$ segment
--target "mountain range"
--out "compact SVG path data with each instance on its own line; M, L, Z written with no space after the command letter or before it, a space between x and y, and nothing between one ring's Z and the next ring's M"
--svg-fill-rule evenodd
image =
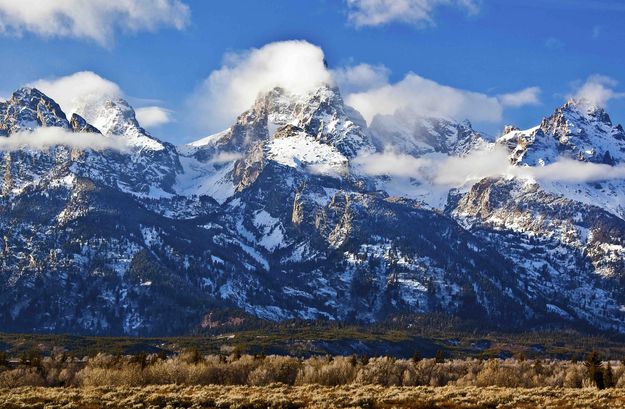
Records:
M373 118L369 126L358 112L345 105L338 89L326 85L301 95L277 88L264 94L225 131L178 147L153 137L138 123L133 109L125 100L103 98L78 105L69 118L55 101L33 87L18 89L7 102L0 102L0 264L0 326L4 331L59 332L105 335L178 335L211 325L212 312L231 307L258 318L276 321L291 319L375 322L399 315L440 312L509 329L555 326L580 326L625 333L625 181L621 173L625 162L625 131L603 109L583 101L569 101L528 131L508 126L497 139L476 131L468 121L425 117L407 111ZM453 163L494 162L503 154L505 171L473 175L465 181L440 183L435 180L457 180ZM574 176L578 169L593 170L597 177Z

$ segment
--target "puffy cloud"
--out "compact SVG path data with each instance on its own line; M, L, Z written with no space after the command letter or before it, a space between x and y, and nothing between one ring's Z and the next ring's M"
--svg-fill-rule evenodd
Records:
M390 70L383 65L371 65L362 63L355 66L342 67L331 71L332 75L336 83L344 94L366 91L373 88L377 88L387 84L389 79Z
M128 32L153 31L160 27L166 26L182 29L188 22L190 13L189 7L179 0L14 0L0 0L0 33L18 35L28 32L45 37L68 37L89 39L106 46L111 43L117 30Z
M120 151L124 151L129 148L122 138L106 137L100 134L94 133L76 133L57 127L45 127L37 128L31 132L21 132L4 138L0 138L0 151L11 151L24 149L45 150L58 145L62 145L74 148L84 149L101 150L111 149Z
M497 122L501 120L503 107L496 97L446 86L413 73L409 73L404 79L394 84L387 84L383 86L362 92L354 93L346 96L346 102L360 112L369 124L376 114L392 114L399 110L408 109L420 115L463 119L467 118L474 121Z
M163 125L172 121L171 115L171 111L167 109L161 107L155 106L149 106L136 109L136 117L139 123L143 126L149 128L154 128Z
M526 174L536 179L548 181L557 181L574 183L593 182L621 179L625 179L625 165L612 166L604 164L598 164L581 162L570 159L563 159L559 161L542 167L521 168L519 172L522 175Z
M429 172L433 165L433 159L423 157L419 158L390 149L384 152L365 154L357 156L352 163L358 170L369 176L381 176L385 175L392 176L412 177L420 179L426 179Z
M417 25L430 25L434 24L432 16L436 8L443 6L453 6L464 10L470 14L478 13L479 9L477 2L473 0L347 0L348 10L348 18L350 22L359 27L366 26L377 26L386 24L392 22L399 22Z
M282 87L296 94L302 94L323 84L333 82L330 73L325 66L323 50L305 41L286 41L271 43L260 48L227 55L221 68L211 73L196 90L189 100L189 108L195 116L193 121L201 127L213 131L222 130L231 124L234 118L251 106L260 93L268 91L276 87Z
M576 100L588 103L595 106L605 107L610 100L625 97L625 93L615 91L613 88L617 86L618 82L610 77L599 75L592 75L580 86L572 96Z
M354 163L361 172L371 176L379 176L386 175L390 176L409 177L424 183L454 187L477 181L490 176L509 174L514 170L508 160L507 154L504 149L497 147L490 149L475 151L463 157L449 156L439 153L430 154L420 157L416 157L388 149L384 152L362 155L356 158Z
M251 107L258 95L277 87L282 87L296 94L305 93L323 84L335 84L339 86L347 104L359 111L369 124L376 114L393 114L397 111L411 112L423 116L441 117L479 122L500 122L504 108L538 103L539 88L533 87L518 92L496 96L447 86L410 72L399 82L389 83L390 70L382 65L359 64L330 70L326 68L323 51L318 47L304 41L287 41L268 44L261 48L227 55L221 68L211 73L188 99L189 122L194 124L197 131L216 132L229 127L238 115Z
M70 115L75 112L78 107L84 104L89 104L105 98L117 98L123 95L121 88L115 83L105 79L94 73L89 71L82 71L67 76L50 79L42 79L29 84L30 86L38 89L53 99L59 104L66 114Z
M499 95L498 98L502 105L506 107L520 107L528 105L536 105L540 104L539 96L541 91L539 87L530 87L523 90L517 92Z
M55 78L38 80L27 85L38 89L57 102L68 116L75 112L79 111L81 107L89 106L97 103L103 99L123 98L124 94L122 90L117 84L90 71L83 71L66 76ZM144 106L136 109L136 116L141 125L147 128L157 127L171 121L171 111L157 106Z
M362 155L354 159L354 165L363 173L372 176L386 176L409 177L424 183L437 186L456 187L474 183L488 177L519 177L542 181L573 183L582 183L621 179L625 179L625 165L614 166L576 161L569 159L563 159L545 166L528 167L511 165L508 158L508 153L502 146L493 146L488 149L475 151L463 157L451 156L438 153L417 157L389 150L379 153Z
M232 162L242 158L244 156L238 152L220 151L210 158L207 162L216 165L220 165Z

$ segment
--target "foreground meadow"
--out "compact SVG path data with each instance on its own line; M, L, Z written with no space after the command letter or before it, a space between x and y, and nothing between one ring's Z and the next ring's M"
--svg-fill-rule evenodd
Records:
M418 409L435 408L447 409L466 408L625 408L625 363L621 361L602 361L596 352L589 355L584 362L551 360L503 359L447 359L443 357L400 359L390 357L322 356L303 358L284 356L244 355L203 355L195 350L188 350L172 356L143 354L122 356L99 353L92 357L76 358L61 352L46 357L35 352L16 358L0 355L0 408L94 408L233 408L250 409L279 408L406 408Z
M451 386L439 387L388 387L377 385L349 385L333 387L315 385L293 386L274 384L262 387L209 385L203 386L155 385L140 387L91 387L71 388L25 387L10 389L0 389L0 407L5 408L151 408L241 408L249 409L278 408L389 408L433 409L488 408L625 408L625 389L598 390L591 388L540 388L464 387Z

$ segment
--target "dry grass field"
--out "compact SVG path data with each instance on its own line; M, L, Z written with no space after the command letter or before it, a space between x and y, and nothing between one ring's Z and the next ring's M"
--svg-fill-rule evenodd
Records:
M286 356L238 355L203 355L191 349L170 357L144 354L123 356L106 354L80 359L61 353L44 357L36 353L16 359L0 356L0 408L87 408L219 408L223 409L304 408L410 408L415 409L500 408L555 409L578 408L625 408L625 361L602 361L596 353L590 354L584 362L551 360L501 359L398 359L390 357L324 356L304 359Z
M625 389L613 389L600 391L594 388L545 388L459 387L455 386L435 387L387 387L376 385L351 385L335 387L327 387L315 385L291 386L274 384L261 387L208 385L204 386L157 385L141 387L92 387L70 388L24 387L9 389L0 389L0 408L86 408L206 408L251 409L274 408L383 408L440 409L481 408L559 408L625 408Z

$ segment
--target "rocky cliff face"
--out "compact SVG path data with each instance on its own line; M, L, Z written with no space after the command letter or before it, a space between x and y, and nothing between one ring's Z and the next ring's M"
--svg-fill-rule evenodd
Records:
M469 121L457 122L450 119L419 116L409 111L399 111L392 115L378 115L374 117L369 128L372 140L378 150L390 148L406 154L421 156L433 152L457 156L462 156L479 149L486 147L489 143L489 138L474 130Z
M44 149L22 148L1 153L0 165L3 172L0 200L0 229L3 233L0 304L0 325L7 330L64 331L101 334L176 334L195 328L215 307L236 307L259 317L276 320L291 318L375 321L394 313L445 311L465 318L488 319L505 327L544 323L583 323L622 331L625 317L621 311L625 221L611 210L550 192L542 185L525 180L494 178L482 180L467 191L452 193L444 213L405 197L390 196L377 181L353 168L354 158L380 149L389 140L416 156L431 153L463 156L490 143L467 124L432 118L393 123L387 117L365 130L354 111L344 107L338 90L326 86L302 97L278 88L264 95L226 131L178 148L152 137L139 125L130 106L123 100L103 100L80 108L69 122L56 103L34 89L19 90L0 110L0 126L6 137L47 125L80 135L91 132L123 143L124 149L79 149L61 145ZM592 118L606 125L603 114L583 118L588 133ZM499 143L513 143L505 136Z
M511 160L515 163L533 166L551 163L559 158L566 157L575 160L612 165L622 162L625 158L625 133L620 125L613 125L609 116L603 109L592 105L585 101L578 101L570 100L563 106L557 109L551 116L544 118L539 126L525 131L510 129L498 141L509 148L511 152Z
M0 136L5 136L22 131L31 131L36 128L41 127L51 127L70 128L69 124L65 115L58 104L38 90L30 88L22 88L14 93L10 99L4 103L0 103L0 116L2 120L0 123Z

